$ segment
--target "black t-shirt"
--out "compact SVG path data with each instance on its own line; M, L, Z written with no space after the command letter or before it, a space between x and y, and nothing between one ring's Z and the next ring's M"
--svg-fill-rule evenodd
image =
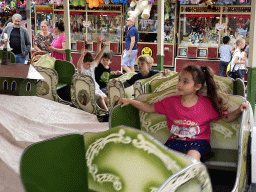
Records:
M98 84L99 84L100 88L101 89L105 88L109 80L109 77L111 70L110 66L107 70L100 62L99 64L95 69L95 79Z
M13 28L13 29L10 35L10 46L13 50L11 51L15 54L20 54L22 53L21 48L20 30L20 28Z
M151 70L150 70L148 75L144 77L143 77L141 73L136 74L129 79L125 81L124 86L125 88L133 85L137 80L144 79L148 78L160 72L161 71Z

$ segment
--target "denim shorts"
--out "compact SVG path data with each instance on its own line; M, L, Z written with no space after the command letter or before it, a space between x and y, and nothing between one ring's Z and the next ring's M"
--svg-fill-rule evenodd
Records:
M210 158L213 154L211 151L211 147L209 142L206 140L205 140L185 141L173 139L169 139L164 145L171 149L182 152L187 152L190 150L194 150L198 151L201 155L201 161L203 162Z
M124 52L122 60L121 65L124 66L134 67L135 62L135 58L138 52L138 50L133 50L132 49L131 54L130 58L128 55L129 51L128 50L124 50L126 51Z

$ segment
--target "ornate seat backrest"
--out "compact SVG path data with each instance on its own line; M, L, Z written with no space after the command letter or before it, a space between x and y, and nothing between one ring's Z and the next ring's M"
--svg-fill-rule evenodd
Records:
M84 138L86 153L85 155L88 169L89 188L96 191L120 191L124 192L139 191L156 191L162 184L166 180L171 176L188 166L196 162L190 158L186 157L180 153L168 149L159 143L153 140L153 138L142 131L122 126L115 127L107 131L99 133L85 133Z
M150 93L152 92L151 87L151 82L158 79L164 79L174 75L178 73L173 71L168 71L168 72L167 76L164 76L162 72L160 72L151 77L144 79L139 80L135 82L134 87L135 98L141 94L146 93Z
M222 93L234 95L239 95L244 96L244 92L245 88L244 84L241 79L237 79L235 80L229 77L222 77L214 75L214 79L219 87L219 91ZM178 73L167 78L159 79L152 81L150 85L151 87L151 92L159 92L164 90L170 87L175 86L176 86L178 82L179 75ZM202 91L203 94L206 94L206 85Z
M71 100L74 105L78 108L90 113L97 114L104 114L108 112L98 106L95 94L95 87L94 80L89 76L80 74L76 74L74 75L73 75L72 79L71 92L70 90L71 96Z
M56 87L58 82L58 76L57 72L53 69L40 66L34 66L37 71L45 78L37 83L36 94L37 96L45 98L50 100L57 101L58 101L58 96Z
M133 72L130 72L132 73L126 73L123 75L122 75L119 77L118 78L119 81L116 81L115 86L110 79L109 83L108 81L107 87L108 105L109 110L111 110L118 102L120 98L132 98L134 93L133 90L133 86L127 87L129 88L124 88L123 84L126 80L131 78L131 77L137 73Z

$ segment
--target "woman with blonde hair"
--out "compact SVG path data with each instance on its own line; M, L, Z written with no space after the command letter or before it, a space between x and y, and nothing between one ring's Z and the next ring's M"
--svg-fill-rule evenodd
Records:
M49 53L51 52L49 48L48 47L52 42L54 38L52 34L49 31L49 23L46 21L42 21L40 25L40 27L41 31L36 35L34 43L34 47L36 51L44 51Z

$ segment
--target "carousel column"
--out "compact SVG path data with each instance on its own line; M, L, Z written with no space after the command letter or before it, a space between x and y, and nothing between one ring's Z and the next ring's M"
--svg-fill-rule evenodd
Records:
M256 13L255 15L256 7L256 0L252 0L251 3L251 9L250 28L250 36L249 43L250 41L249 48L249 60L247 68L248 68L247 87L247 99L251 104L253 111L255 111L255 103L256 85L256 62L255 64L256 58L256 24L255 26L256 18Z
M162 71L163 70L164 56L164 23L164 1L157 0L158 14L158 20L157 37L157 66L158 70Z
M26 13L27 25L27 29L29 36L29 38L32 46L32 33L31 18L31 0L27 0L26 5Z
M65 34L65 43L66 51L65 49L66 55L66 61L72 62L71 61L71 42L70 38L71 40L70 33L70 17L69 4L69 0L65 0L63 1L64 7L64 18Z

